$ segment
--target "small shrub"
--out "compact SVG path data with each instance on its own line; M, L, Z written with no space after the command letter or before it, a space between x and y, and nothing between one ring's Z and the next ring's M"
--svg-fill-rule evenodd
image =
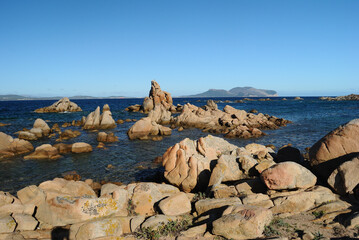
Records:
M325 212L323 211L316 211L312 212L312 213L317 219L322 217L323 215L324 217Z
M280 235L278 231L272 226L270 225L266 225L268 226L265 226L263 234L268 237L274 236L278 236Z
M184 219L179 220L169 221L169 222L165 224L163 223L155 229L150 227L142 229L135 233L136 238L143 239L156 240L160 238L162 236L175 236L179 234L179 233L188 229L191 224L191 221L186 217L182 218Z
M130 198L128 201L127 209L129 216L136 216L137 214L135 211L135 206L132 200Z
M197 192L199 193L195 193L195 195L192 200L192 202L194 202L204 199L208 198L207 197L206 193L202 192Z
M318 231L314 233L312 233L314 236L313 240L319 240L324 238L323 234L322 234Z

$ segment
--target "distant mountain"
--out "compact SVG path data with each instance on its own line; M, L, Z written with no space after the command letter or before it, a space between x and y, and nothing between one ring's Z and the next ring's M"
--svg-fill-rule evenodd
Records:
M273 90L255 89L257 88L249 87L235 87L228 91L227 90L219 89L210 89L206 92L194 95L186 96L184 97L194 97L198 98L205 97L270 97L277 96L277 92Z
M58 100L64 97L59 96L51 97L34 97L18 95L13 95L9 94L11 95L0 95L0 101L7 101L26 100ZM125 98L127 97L119 96L100 97L86 96L73 96L68 98L73 99L118 99Z

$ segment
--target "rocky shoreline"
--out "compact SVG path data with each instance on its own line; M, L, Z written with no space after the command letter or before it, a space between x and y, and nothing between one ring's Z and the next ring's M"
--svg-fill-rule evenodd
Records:
M0 192L0 239L159 239L247 239L281 237L285 239L308 239L357 237L359 232L359 178L358 174L359 164L359 143L357 139L359 132L359 119L355 119L329 133L310 148L308 159L293 147L285 146L276 152L272 148L253 143L242 147L237 147L221 138L210 135L196 140L185 139L171 147L158 159L163 166L163 181L153 182L141 182L124 185L109 183L101 184L89 179L82 181L75 175L43 182L37 186L33 185L19 190L15 196L5 192ZM98 134L99 139L109 139L103 134Z

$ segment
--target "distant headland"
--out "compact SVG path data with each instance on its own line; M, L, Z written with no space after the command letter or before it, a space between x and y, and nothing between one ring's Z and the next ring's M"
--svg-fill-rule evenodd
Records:
M196 98L205 97L271 97L278 96L276 91L272 90L258 89L251 87L236 87L229 90L229 91L222 89L210 89L206 92L194 95L184 96L185 97L192 97Z

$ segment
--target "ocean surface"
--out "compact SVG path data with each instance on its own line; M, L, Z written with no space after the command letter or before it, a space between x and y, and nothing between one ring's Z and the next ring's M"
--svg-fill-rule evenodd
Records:
M107 132L113 132L120 140L116 143L106 144L107 149L97 149L97 132L89 131L82 131L80 127L69 127L74 130L81 130L82 134L76 138L65 141L63 143L86 142L93 146L94 151L90 153L78 154L65 154L62 158L55 160L25 160L20 156L0 161L0 190L14 192L28 185L35 184L61 176L65 172L75 170L81 175L83 179L89 178L99 181L114 181L128 183L135 181L143 181L150 178L160 170L158 165L154 164L153 160L164 153L166 149L185 138L196 139L209 134L197 129L186 129L181 132L173 130L171 135L158 142L149 140L144 141L128 139L126 132L135 122L126 122ZM305 148L311 146L330 131L342 124L359 117L359 101L323 101L316 97L304 97L304 100L295 100L291 97L287 97L288 101L283 101L281 96L268 101L247 101L243 103L233 102L243 98L211 98L220 101L217 108L222 109L226 105L230 105L236 108L248 111L255 109L262 113L290 120L294 123L280 129L265 131L268 135L255 139L226 139L237 146L244 146L249 143L272 144L278 148L289 143L298 148L303 152ZM141 119L145 114L125 112L125 108L134 104L141 104L144 99L106 99L76 100L70 99L82 108L84 112L68 113L34 113L35 109L51 105L54 100L28 101L0 101L0 122L12 125L0 127L0 131L15 137L15 132L20 131L24 128L31 129L34 122L38 117L47 121L50 127L56 123L61 124L75 120L80 120L82 116L86 116L98 106L109 104L114 119ZM202 106L206 104L207 98L174 98L174 105L190 102L195 105ZM55 144L55 138L45 138L31 143L36 147L45 143ZM112 164L115 168L107 169L108 164ZM223 103L228 99L230 103ZM215 135L221 137L224 135Z

